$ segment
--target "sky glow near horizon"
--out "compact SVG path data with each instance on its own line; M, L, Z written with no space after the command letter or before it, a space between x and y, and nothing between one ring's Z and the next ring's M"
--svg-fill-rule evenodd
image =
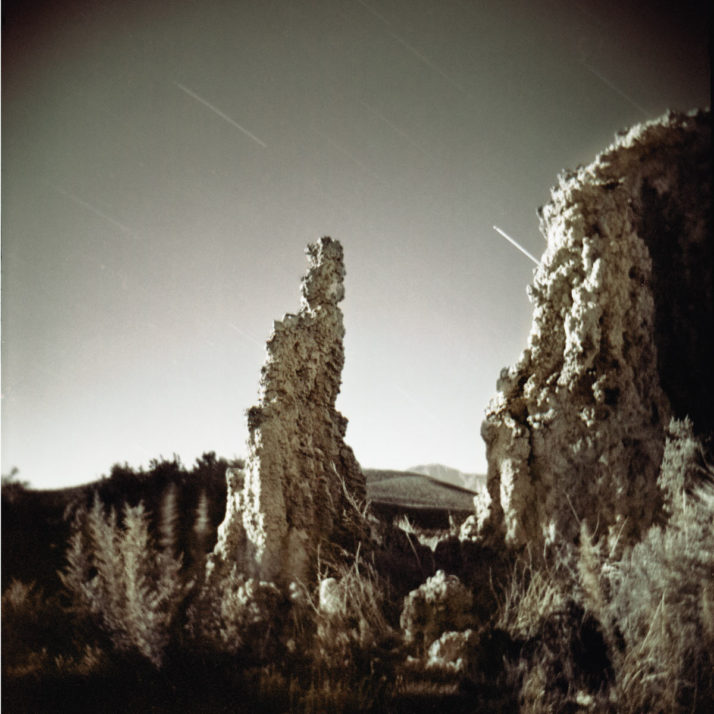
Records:
M470 0L215 0L145 3L42 0L3 4L2 185L2 472L14 468L37 489L91 482L120 461L136 467L176 452L188 465L205 450L230 458L245 455L245 412L256 400L265 342L274 320L298 309L305 244L327 234L343 242L346 262L346 362L338 407L349 420L347 438L362 466L400 469L434 461L474 473L486 470L480 424L501 368L515 362L526 343L532 313L525 293L535 266L492 227L496 226L537 259L545 249L536 214L563 169L591 161L621 129L670 109L686 110L710 104L705 3Z

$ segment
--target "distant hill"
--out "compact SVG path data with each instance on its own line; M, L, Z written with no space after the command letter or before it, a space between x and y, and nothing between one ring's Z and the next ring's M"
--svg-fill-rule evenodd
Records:
M443 482L475 491L486 485L486 475L473 473L465 473L453 468L440 464L430 464L411 467L408 472L410 472L426 475Z
M384 517L393 517L399 515L406 515L415 522L426 527L444 527L448 525L449 515L461 521L474 511L473 499L475 492L461 486L444 482L420 473L371 469L364 469L367 485L367 495L374 511Z

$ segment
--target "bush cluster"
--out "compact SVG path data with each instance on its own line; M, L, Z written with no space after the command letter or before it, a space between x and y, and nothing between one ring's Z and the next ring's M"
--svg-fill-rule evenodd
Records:
M714 470L708 462L703 445L694 437L691 422L672 420L658 482L663 499L662 520L651 527L640 542L621 555L605 551L583 525L578 547L564 548L546 562L522 564L514 575L500 614L500 624L523 643L518 661L511 664L520 686L520 708L525 711L661 712L710 711L714 703L714 520Z

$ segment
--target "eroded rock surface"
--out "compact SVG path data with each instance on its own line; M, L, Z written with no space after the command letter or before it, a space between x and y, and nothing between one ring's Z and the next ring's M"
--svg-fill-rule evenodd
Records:
M406 644L425 650L444 633L465 630L474 623L472 611L473 603L473 594L457 577L440 570L404 598L400 622Z
M488 494L477 505L477 526L481 533L496 533L511 544L575 541L583 520L592 532L628 543L651 524L661 501L656 482L670 416L691 416L700 432L713 429L714 329L713 255L710 206L710 120L708 111L686 115L672 114L629 130L588 166L562 176L541 214L541 229L548 243L529 292L535 311L527 347L516 365L503 371L482 428L488 455Z
M470 655L478 642L478 636L474 630L469 629L458 632L445 632L429 646L426 658L425 668L451 674L464 674L467 670Z
M249 449L246 471L229 470L226 519L220 528L213 563L239 563L245 572L262 580L287 584L293 581L308 582L314 578L318 548L327 560L338 546L352 551L363 534L358 510L365 499L365 479L351 449L344 443L347 421L335 408L344 360L342 312L337 304L344 298L344 264L341 243L326 237L307 247L309 268L303 280L300 311L276 321L267 345L267 358L262 370L259 404L248 411Z

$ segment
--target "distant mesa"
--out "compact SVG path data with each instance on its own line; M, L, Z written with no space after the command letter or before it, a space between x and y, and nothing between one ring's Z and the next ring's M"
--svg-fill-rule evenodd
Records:
M387 521L400 516L405 516L415 523L424 527L439 528L447 528L451 517L460 523L473 513L475 492L466 488L439 480L427 475L413 472L371 469L363 469L366 478L367 496L372 511Z

